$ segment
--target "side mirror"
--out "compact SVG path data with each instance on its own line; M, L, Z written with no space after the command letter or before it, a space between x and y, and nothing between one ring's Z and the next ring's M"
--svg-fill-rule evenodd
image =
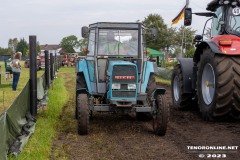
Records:
M203 38L202 35L196 35L194 39L197 41L203 40L201 39Z
M196 35L193 40L193 43L192 44L194 45L199 43L199 41L200 43L203 38L202 35Z
M184 12L184 26L190 26L192 22L192 9L190 8L186 8Z
M89 28L85 26L83 26L81 30L82 37L84 38L88 38L89 34Z
M150 30L152 37L153 40L156 40L158 38L158 34L156 29L155 28L151 28Z

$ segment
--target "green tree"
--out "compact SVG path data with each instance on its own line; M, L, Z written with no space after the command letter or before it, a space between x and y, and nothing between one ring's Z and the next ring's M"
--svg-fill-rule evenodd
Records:
M170 51L174 50L176 44L175 42L175 38L177 33L176 30L178 29L174 28L170 27L172 28L169 28L165 30L164 29L164 33L165 37L163 38L164 40L164 49L166 54L165 55L166 60L171 54L172 56L172 52Z
M176 35L174 39L174 42L176 46L174 47L182 47L186 49L186 52L185 53L194 46L192 44L194 37L194 36L196 32L196 31L191 29L190 27L186 28L187 27L183 26L181 27L177 30ZM178 57L181 54L177 54Z
M185 58L193 58L195 52L195 48L193 46L187 49L185 54L184 55Z
M87 47L87 41L88 43L87 38L84 38L80 40L79 39L78 48L80 48L80 52L81 51L85 48Z
M163 37L166 37L167 33L167 26L164 22L163 18L158 14L150 14L144 19L143 24L147 27L147 31L149 31L149 29L154 28L156 29L158 34L158 38L154 41L152 40L151 35L147 34L146 38L147 44L147 46L156 50L163 49L166 47L165 40Z
M11 55L11 50L8 48L4 48L0 47L0 55Z
M24 38L23 38L21 39L20 40L18 44L17 43L16 52L20 51L18 52L22 52L22 56L25 56L29 47L28 43L26 42Z
M73 53L75 52L74 48L80 47L79 46L78 38L76 36L72 35L71 36L65 37L61 40L60 45L65 52L69 53Z
M11 53L15 53L16 51L17 46L18 42L18 39L16 38L11 39L11 37L8 42L8 48L11 49Z

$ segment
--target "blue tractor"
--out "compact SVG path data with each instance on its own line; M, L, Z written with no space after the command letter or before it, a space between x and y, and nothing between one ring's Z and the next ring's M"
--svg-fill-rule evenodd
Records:
M85 51L88 55L83 59L78 61L76 67L76 117L78 120L78 132L80 135L84 135L88 134L89 124L89 119L92 115L93 111L102 112L112 112L122 114L127 114L131 112L135 112L137 118L142 118L147 115L150 115L153 120L153 127L154 133L161 136L165 135L167 127L169 112L169 110L165 96L165 89L157 87L155 80L155 75L157 68L155 63L148 61L146 54L147 52L145 39L147 32L148 34L146 27L140 23L122 23L100 22L89 25L89 27L82 27L82 37L88 39L87 49ZM154 40L156 37L156 30L152 29L150 33Z

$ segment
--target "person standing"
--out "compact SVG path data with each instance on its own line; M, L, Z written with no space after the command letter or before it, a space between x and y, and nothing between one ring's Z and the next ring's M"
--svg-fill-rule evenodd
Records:
M8 71L8 79L12 79L12 69L10 65L11 61L12 61L10 56L5 62L5 69L7 73Z
M18 52L14 54L14 58L12 62L11 61L10 65L12 68L13 77L12 90L15 91L16 91L18 83L20 76L21 70L21 66L20 64L21 54Z

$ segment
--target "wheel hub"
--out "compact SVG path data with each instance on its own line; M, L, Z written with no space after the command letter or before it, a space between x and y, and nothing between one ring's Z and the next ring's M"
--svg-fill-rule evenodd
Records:
M205 103L205 104L210 105L208 104L212 103L214 97L215 91L215 73L211 64L209 63L207 63L204 67L202 75L202 81L201 79L202 85L201 84L202 90L202 96Z
M214 89L214 83L207 81L206 80L206 85L205 83L206 87L213 87Z
M175 76L174 79L173 88L173 92L175 101L178 101L180 96L179 80L178 76Z

